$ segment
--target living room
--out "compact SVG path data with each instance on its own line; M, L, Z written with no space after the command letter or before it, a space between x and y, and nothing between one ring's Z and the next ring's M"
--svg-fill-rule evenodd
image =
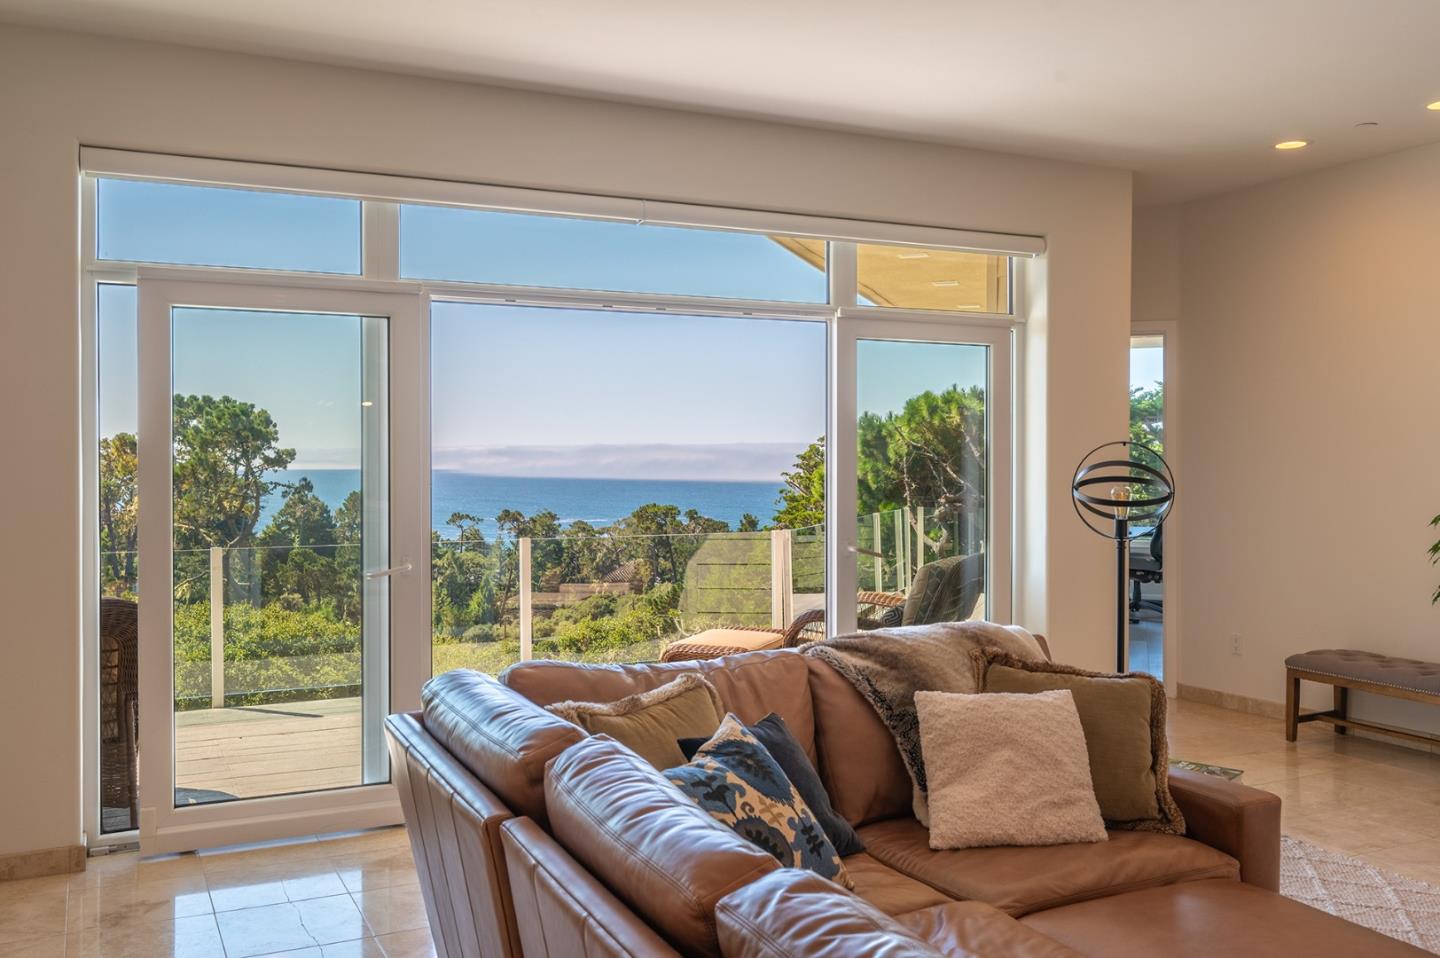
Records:
M1427 314L1440 131L1429 5L1272 4L1196 14L1184 7L853 10L493 9L247 9L141 0L64 5L2 0L0 14L7 274L2 389L16 439L4 531L6 766L16 770L0 832L0 954L933 954L1440 952L1437 697L1436 451L1422 440L1438 336ZM652 807L738 738L753 744L770 712L789 732L790 783L813 809L839 866L777 868L694 804ZM667 693L715 713L646 754L613 703L692 675ZM1007 809L1026 835L958 836L985 822L917 805L928 763L974 807ZM620 872L633 826L697 912ZM998 708L1015 699L1050 733L1019 717L930 715L941 742L922 750L929 709ZM1140 814L1116 812L1125 749L1148 790ZM1039 836L1069 794L1090 831ZM505 760L482 747L486 735L528 735ZM762 878L721 889L722 860ZM1076 772L1077 790L1025 774ZM607 820L619 845L587 840Z

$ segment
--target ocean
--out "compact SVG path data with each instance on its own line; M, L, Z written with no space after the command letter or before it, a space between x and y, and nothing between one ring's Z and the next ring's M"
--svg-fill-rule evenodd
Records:
M601 527L628 516L635 508L648 503L678 506L682 513L693 508L704 516L729 522L733 529L747 511L767 523L775 513L781 483L680 480L504 477L438 470L432 472L432 527L447 539L458 533L447 521L453 513L463 512L484 518L479 528L489 537L497 532L493 517L504 508L514 509L528 515L547 509L556 512L562 525L579 519ZM359 488L360 471L352 469L292 469L275 473L271 478L292 483L302 476L311 480L317 495L333 509L339 506L349 493ZM278 492L268 497L262 508L261 529L283 502Z

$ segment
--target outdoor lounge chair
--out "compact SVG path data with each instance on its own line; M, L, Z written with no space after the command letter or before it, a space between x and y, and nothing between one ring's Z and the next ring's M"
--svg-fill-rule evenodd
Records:
M972 616L985 584L985 557L982 552L971 555L950 557L927 563L917 571L908 593L861 591L857 596L860 613L856 622L861 630L895 626L964 620ZM709 629L669 644L660 657L663 662L705 659L758 650L795 647L825 637L823 608L799 614L786 628L736 627Z

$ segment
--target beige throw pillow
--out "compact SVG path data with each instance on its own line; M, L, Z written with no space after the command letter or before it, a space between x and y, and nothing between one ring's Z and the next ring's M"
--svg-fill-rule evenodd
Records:
M1071 693L1064 690L1031 694L978 694L918 692L915 697L928 790L930 815L929 847L936 850L991 846L1023 846L1106 841L1107 835L1091 783L1084 737Z
M682 738L708 738L716 732L726 712L715 687L698 673L685 673L666 685L608 703L566 701L549 705L547 709L593 734L606 734L633 750L656 768L661 770L687 764L678 742Z
M980 687L985 692L1030 693L1060 689L1071 690L1084 734L1093 786L1103 816L1111 828L1184 834L1184 818L1168 790L1168 750L1166 736L1166 699L1163 686L1151 676L1137 673L1095 673L1049 662L1033 662L987 651L976 654Z

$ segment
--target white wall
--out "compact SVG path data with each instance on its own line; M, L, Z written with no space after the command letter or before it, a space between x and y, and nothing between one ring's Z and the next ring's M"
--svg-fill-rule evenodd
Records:
M1181 683L1282 702L1284 657L1314 648L1357 648L1440 661L1440 610L1429 603L1440 572L1427 563L1426 547L1437 538L1426 522L1440 510L1440 445L1435 432L1440 403L1440 305L1436 281L1440 252L1440 146L1436 144L1187 205L1182 217L1182 418L1186 468L1179 480L1186 502ZM1353 700L1356 714L1440 731L1438 710L1361 696ZM1329 707L1327 693L1314 688L1306 704ZM1230 654L1230 633L1241 632L1243 655Z
M0 800L0 853L74 843L80 838L79 374L76 150L81 144L436 177L1046 235L1049 239L1048 288L1027 343L1029 422L1051 427L1031 435L1025 449L1031 507L1018 510L1031 560L1016 581L1026 592L1020 620L1046 630L1061 658L1097 668L1109 661L1109 549L1076 521L1068 501L1068 472L1082 451L1123 428L1130 282L1130 175L1124 172L870 137L118 40L0 26L0 256L6 282L0 283L0 407L8 411L7 468L0 471L3 535L0 563L4 656L0 677L0 764L12 773Z

